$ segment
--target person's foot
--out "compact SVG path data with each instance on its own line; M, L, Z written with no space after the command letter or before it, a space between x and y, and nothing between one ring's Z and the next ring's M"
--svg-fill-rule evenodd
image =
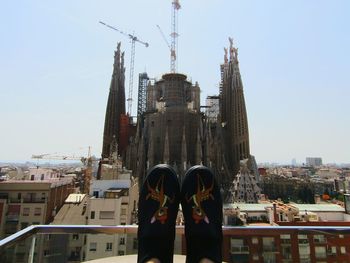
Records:
M178 210L180 189L178 179L174 170L169 165L161 164L152 168L148 174L142 187L140 192L138 210L138 220L139 224L138 229L138 240L139 244L138 249L138 263L145 262L156 257L161 262L173 262L173 254L175 235L175 224Z
M182 184L181 195L181 199L182 211L184 216L185 222L186 248L186 263L197 263L204 259L209 259L214 262L222 262L222 205L222 201L219 188L213 174L207 167L197 165L191 168L186 173Z

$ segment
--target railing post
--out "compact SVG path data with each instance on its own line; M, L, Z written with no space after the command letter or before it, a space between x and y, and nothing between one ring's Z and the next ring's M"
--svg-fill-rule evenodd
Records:
M34 258L34 254L36 239L36 234L34 234L32 238L31 246L29 251L28 262L29 263L33 263Z

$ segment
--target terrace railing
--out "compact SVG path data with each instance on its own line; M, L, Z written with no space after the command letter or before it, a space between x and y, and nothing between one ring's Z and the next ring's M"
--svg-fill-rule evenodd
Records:
M1 263L12 262L38 262L42 263L67 262L84 262L90 260L104 258L111 258L110 262L115 262L112 257L126 255L137 254L137 225L104 226L92 225L33 225L0 240L0 259ZM224 226L223 231L223 242L222 249L224 262L262 262L315 262L321 258L326 261L350 262L350 227L315 227L305 226L301 227L287 226L250 226L244 227ZM185 239L183 226L177 226L174 254L186 255ZM273 242L272 246L264 243L264 239ZM325 247L324 252L320 252L320 246Z

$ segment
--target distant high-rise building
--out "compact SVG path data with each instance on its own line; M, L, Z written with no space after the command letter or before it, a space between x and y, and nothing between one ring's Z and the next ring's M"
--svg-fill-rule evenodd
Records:
M306 165L309 166L321 166L322 164L322 158L318 157L306 157Z

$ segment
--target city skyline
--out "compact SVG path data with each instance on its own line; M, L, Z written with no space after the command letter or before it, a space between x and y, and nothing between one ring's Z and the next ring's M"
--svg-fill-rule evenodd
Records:
M350 21L346 13L350 6L347 1L308 1L291 1L282 4L275 1L253 2L238 1L206 2L198 1L180 1L182 8L179 12L179 29L178 72L187 74L194 82L198 81L201 91L201 100L203 105L207 95L214 95L219 93L220 68L224 55L223 47L228 45L228 36L233 37L238 53L248 115L251 153L255 156L258 163L265 162L290 163L294 157L300 163L308 156L320 156L325 163L350 163L348 154L350 125L347 121L346 103L350 93L347 87L346 70L350 68L350 56L347 48L350 42L347 26ZM141 39L150 43L150 47L136 46L133 111L136 115L137 93L137 74L146 71L150 77L158 77L169 71L169 51L156 26L158 23L167 36L170 31L171 0L147 2L134 0L117 4L113 1L105 1L103 5L90 1L47 3L39 1L24 1L19 5L13 2L4 3L0 15L0 31L3 37L0 52L0 91L3 95L1 101L0 161L30 160L32 154L52 153L86 155L88 146L92 146L93 154L99 157L102 149L103 123L112 71L113 57L117 42L121 41L121 49L125 50L126 78L125 86L128 92L130 44L127 38L100 25L97 21L101 20L128 32L134 32Z

